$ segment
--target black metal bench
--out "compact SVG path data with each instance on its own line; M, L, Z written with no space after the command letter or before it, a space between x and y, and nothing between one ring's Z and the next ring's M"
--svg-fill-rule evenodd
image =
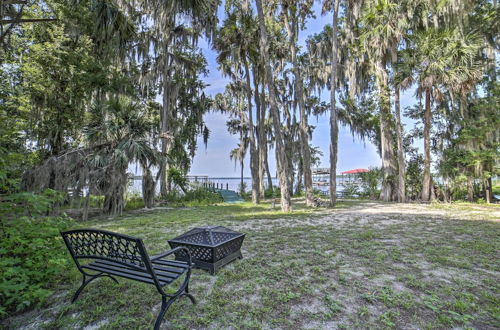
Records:
M108 277L117 283L116 276L154 285L162 297L161 309L155 323L154 330L159 329L163 317L170 306L176 299L186 295L194 305L196 300L189 292L189 282L192 266L189 249L181 246L156 256L150 258L141 239L108 231L91 229L81 229L63 232L61 234L78 269L83 275L82 283L72 298L73 303L87 284L100 277ZM166 293L163 288L177 279L184 274L184 280L177 291L172 294ZM167 260L166 257L180 251L186 253L188 257L186 261Z

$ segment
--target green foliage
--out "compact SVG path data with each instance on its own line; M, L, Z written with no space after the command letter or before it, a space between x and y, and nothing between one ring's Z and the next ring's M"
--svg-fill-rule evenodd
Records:
M276 193L276 187L267 187L264 192L264 197L267 198L273 198L277 196Z
M63 242L59 235L59 231L68 229L73 223L72 219L65 216L46 216L53 204L61 201L61 194L53 191L47 191L39 195L28 193L22 193L14 194L0 200L0 303L0 318L4 317L11 312L18 312L41 303L52 293L51 288L67 277L67 270L70 262Z
M218 193L210 191L204 188L198 188L189 190L184 193L174 190L168 193L165 197L165 201L167 201L169 205L177 205L181 206L185 205L196 206L208 205L212 205L223 202L222 196Z
M492 191L493 189L493 194L495 195L499 195L500 197L500 181L495 181L493 184Z
M320 198L324 196L325 196L323 192L319 189L315 188L313 188L313 195L316 197L320 197Z
M252 195L251 191L247 191L247 192L240 193L240 196L246 201L251 201L252 197Z
M31 127L30 136L33 140L37 140L51 154L57 154L69 145L65 142L77 138L78 130L84 124L84 101L90 92L91 76L97 68L91 56L91 39L85 36L75 39L66 34L62 25L51 25L46 29L39 29L33 32L38 42L32 43L27 50L20 68L22 79L21 87L23 92L18 99L20 111L28 114L33 118L39 118Z
M413 200L418 199L421 193L422 187L423 170L424 162L424 157L415 150L413 150L407 154L406 182L406 195L408 199Z
M346 197L355 197L359 196L359 185L353 182L348 182L344 185L343 194Z
M125 210L133 210L143 208L145 207L145 204L143 198L138 194L136 193L126 197Z
M500 83L490 84L487 90L488 93L485 97L474 100L470 105L468 110L467 118L462 120L457 123L458 129L455 136L444 150L438 168L441 175L448 180L454 199L466 199L461 196L463 192L467 190L467 185L475 179L482 181L499 175L500 171L497 165L500 158L500 121L498 113L498 105L500 102ZM459 192L460 196L453 194L453 191Z
M52 206L57 203L58 204L64 200L65 194L49 189L47 189L40 194L36 194L28 192L21 192L7 195L0 198L0 214L2 217L2 225L5 225L4 221L8 222L9 219L20 216L40 216L44 215L51 210Z
M247 190L247 186L246 182L243 181L243 182L238 185L238 190L242 196L245 195L245 194Z
M172 183L180 188L181 190L186 191L187 180L183 172L176 168L173 167L169 168L167 173L168 179L169 182Z
M17 79L18 72L13 68L7 69L7 68L0 70L0 79L3 83L0 84L0 194L3 194L15 192L19 186L21 176L23 172L33 161L33 157L27 152L21 128L25 125L25 119L20 112L14 97L10 99L10 96L18 94L13 87Z
M362 191L361 192L361 196L365 196L372 199L376 199L380 192L379 188L382 180L382 173L381 169L373 167L374 168L370 168L368 172L360 173Z

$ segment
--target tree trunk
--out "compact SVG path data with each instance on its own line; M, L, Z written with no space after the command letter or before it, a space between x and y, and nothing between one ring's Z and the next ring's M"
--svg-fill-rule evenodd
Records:
M145 208L151 208L154 206L155 184L153 177L149 168L147 165L144 165L143 168L142 190L144 205L145 203Z
M240 163L240 167L241 171L240 176L240 195L241 195L245 192L244 185L244 159L242 156Z
M246 90L248 107L249 119L249 130L250 152L250 164L252 187L252 201L255 205L260 203L259 180L259 172L258 153L256 149L256 144L254 127L253 122L252 97L252 93L250 77L249 69L248 64L246 60L244 60L244 64L246 79Z
M262 83L262 92L260 93L261 101L261 110L262 108L261 121L262 121L261 126L263 128L262 135L263 136L262 143L262 150L264 166L267 177L268 184L268 188L272 193L273 189L273 183L271 174L269 169L268 156L268 150L267 131L266 122L265 124L267 113L266 108L265 87Z
M274 190L273 185L272 176L270 172L268 159L268 155L267 144L266 147L265 152L266 156L264 160L265 169L267 177L268 185L268 190L269 188L271 192Z
M303 173L306 204L308 206L314 206L314 200L312 183L311 160L309 141L309 134L308 115L305 107L304 100L303 84L300 70L296 55L297 49L296 39L298 38L298 29L292 27L288 19L288 13L286 12L284 16L284 19L287 30L289 42L292 63L295 81L294 80L295 90L295 98L299 108L300 118L299 128L300 144L302 155L302 165L300 173ZM301 187L300 186L301 178L299 178L297 190L299 191ZM294 27L298 25L294 23Z
M485 180L485 186L486 184L485 191L486 203L490 204L491 202L493 193L492 188L492 178L490 177Z
M289 155L285 154L283 136L281 130L281 126L280 117L278 109L277 99L275 93L275 85L271 63L268 51L268 41L264 15L261 0L256 0L256 4L258 16L260 33L261 53L264 60L266 75L266 79L269 95L270 106L275 136L277 153L277 161L279 178L281 193L281 207L282 211L287 212L291 211L291 189L289 185L289 178L288 159Z
M497 63L496 58L496 50L490 45L489 44L486 48L486 53L488 60L488 65L490 82L491 84L496 83L497 80L496 73L497 68L496 63ZM488 96L492 96L491 95L492 88L488 88ZM494 8L497 8L495 3Z
M330 169L329 182L330 204L331 208L335 206L337 201L337 191L336 176L337 168L338 146L338 119L337 121L338 114L336 104L336 92L337 72L338 40L337 36L338 30L338 21L337 23L339 4L340 0L335 0L333 11L332 26L332 55L331 62L330 85L331 111L330 116Z
M170 99L169 94L170 90L169 69L168 71L169 63L169 56L165 54L165 65L163 81L162 109L160 117L160 127L161 149L162 154L164 158L164 161L160 163L159 169L160 183L160 195L165 197L169 191L167 180L168 166L167 156L169 152L171 141L169 140L173 137L170 131L171 114L170 113Z
M388 88L388 78L386 67L383 61L380 60L376 62L377 68L377 82L379 94L379 106L380 136L383 178L382 189L380 197L383 201L391 201L395 200L396 190L395 185L396 162L393 147L393 135L391 130L392 122L390 107L390 92Z
M467 198L469 202L473 202L474 200L474 187L473 178L469 176L467 178Z
M88 219L89 208L90 198L90 184L88 187L88 190L84 200L84 204L82 217L82 221L87 221Z
M424 166L423 175L422 190L421 199L424 201L429 201L430 199L431 182L430 167L431 163L430 148L430 138L431 116L431 93L428 87L425 92L425 101L424 124Z
M403 146L402 130L400 108L400 91L399 87L395 87L395 103L396 125L397 142L398 154L398 202L406 202L405 181L405 162Z
M261 102L261 98L259 90L259 85L257 77L257 70L255 64L253 67L254 97L256 108L256 125L257 141L258 163L259 190L261 199L265 198L265 186L264 182L265 170L264 166L265 150L266 141L265 140L265 130L263 118L265 114L261 111L263 106Z
M303 170L303 166L302 162L299 162L297 173L297 183L295 193L295 195L299 195L302 191L302 184Z
M108 175L109 179L108 184L104 193L104 198L103 209L104 213L109 215L112 217L117 216L121 216L125 205L125 194L128 181L128 177L126 172L127 168L123 167L124 168L114 168L108 171Z

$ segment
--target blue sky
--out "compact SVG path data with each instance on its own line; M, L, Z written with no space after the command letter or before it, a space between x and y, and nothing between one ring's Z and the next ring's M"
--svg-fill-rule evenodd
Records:
M211 133L206 149L200 137L198 147L190 173L194 175L206 175L214 177L225 176L223 177L239 176L240 172L239 165L235 167L234 162L229 159L229 152L238 145L238 137L230 135L227 131L226 122L228 117L220 113L210 113L205 116L206 123ZM356 168L366 168L374 166L380 166L381 161L374 145L368 141L362 141L352 135L347 127L340 127L339 136L339 150L337 167L339 172ZM225 86L230 80L224 77L218 70L216 60L216 54L206 42L202 41L200 45L207 59L209 75L203 79L209 85L205 91L207 95L214 95L224 91ZM311 143L322 151L321 167L329 167L329 118L327 114L318 118L310 117L310 124L316 126ZM299 42L302 46L308 36L321 31L326 24L330 24L332 19L331 13L324 16L320 15L320 6L316 4L317 17L308 21L305 30L301 32ZM413 105L415 101L412 89L401 95L401 108ZM269 151L269 162L271 174L275 173L276 169L274 150ZM404 118L403 123L407 125L407 129L411 129L414 124L411 120ZM250 175L247 156L245 168L245 177ZM219 10L219 21L223 20L222 6ZM325 93L322 97L329 98L329 93Z

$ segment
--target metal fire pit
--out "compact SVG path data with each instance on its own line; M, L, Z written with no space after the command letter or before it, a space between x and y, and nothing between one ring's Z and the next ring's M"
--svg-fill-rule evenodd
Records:
M237 232L222 226L208 226L206 227L197 227L173 239L168 241L172 249L179 246L187 247L190 251L194 267L208 270L212 275L221 267L238 258L241 259L242 255L240 249L244 239L245 234ZM176 260L184 261L188 259L185 252L179 251L175 255Z

